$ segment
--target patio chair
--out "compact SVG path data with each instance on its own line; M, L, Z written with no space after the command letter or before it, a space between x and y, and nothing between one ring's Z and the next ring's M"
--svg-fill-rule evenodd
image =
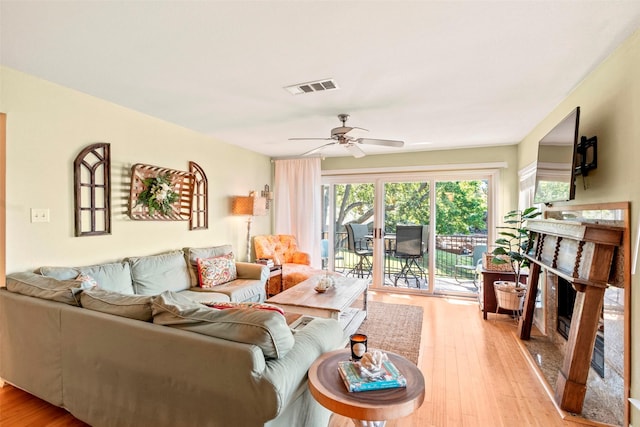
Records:
M421 280L426 277L426 273L417 260L421 260L426 252L427 238L427 225L398 225L396 228L396 240L395 257L403 261L403 265L401 270L395 277L394 286L397 286L399 278L405 280L409 287L409 278L411 277L415 280L417 288L420 288Z
M373 254L372 250L369 246L369 239L367 238L368 230L367 226L363 224L350 223L345 225L348 239L348 250L354 253L358 258L356 265L346 274L348 275L353 274L360 278L365 277L365 272L367 277L371 276L372 264L370 258Z
M458 256L456 260L456 265L454 265L454 278L458 283L462 283L458 276L459 272L466 272L472 274L472 282L474 287L478 288L477 284L478 274L478 265L482 262L482 258L483 254L487 251L487 245L476 245L473 249L472 254L462 255ZM471 259L471 263L459 263L458 260L463 258Z

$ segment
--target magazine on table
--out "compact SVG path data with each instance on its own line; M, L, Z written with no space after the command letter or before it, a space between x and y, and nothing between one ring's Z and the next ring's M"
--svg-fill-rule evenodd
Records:
M393 363L389 359L382 362L381 368L374 376L370 376L363 372L359 363L350 361L338 361L338 371L346 387L349 392L356 392L395 388L402 388L406 387L406 378L401 374Z

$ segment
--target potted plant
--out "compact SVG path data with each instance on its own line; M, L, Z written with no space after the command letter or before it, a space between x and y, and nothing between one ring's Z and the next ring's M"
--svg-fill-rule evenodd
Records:
M515 281L497 281L493 283L497 306L507 310L512 310L515 317L519 315L525 293L525 289L520 283L521 270L529 264L525 255L529 247L530 239L530 233L524 227L524 222L542 214L534 207L530 207L524 210L514 210L507 213L504 217L504 226L498 227L500 236L495 242L496 247L492 252L492 264L510 264L510 268L514 273Z
M504 217L504 226L496 227L500 230L498 234L500 236L495 242L495 248L492 252L492 263L497 264L505 264L509 263L514 274L516 283L520 282L521 269L529 265L528 259L524 256L528 249L530 240L530 233L524 227L524 221L538 217L541 213L536 207L530 207L523 210L514 210L507 213Z

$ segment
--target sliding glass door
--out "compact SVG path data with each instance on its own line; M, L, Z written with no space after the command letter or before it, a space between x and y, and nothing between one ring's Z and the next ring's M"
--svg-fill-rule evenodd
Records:
M487 251L488 213L488 179L467 179L465 180L439 180L435 182L436 195L435 212L435 274L436 278L433 293L449 295L470 295L477 294L479 289L479 264L483 253Z
M323 186L323 246L327 247L326 255L329 268L347 275L369 278L373 277L373 236L375 216L375 187L373 182L347 182ZM349 232L354 234L350 239Z
M460 174L461 180L435 173L333 176L324 178L324 218L322 234L326 247L326 267L347 275L372 279L372 288L416 293L470 295L477 293L478 287L477 263L483 252L487 250L491 174L479 172Z

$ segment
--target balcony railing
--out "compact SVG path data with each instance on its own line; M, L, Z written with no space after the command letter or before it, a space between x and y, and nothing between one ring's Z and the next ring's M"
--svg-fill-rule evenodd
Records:
M439 277L459 277L472 279L472 272L462 269L456 272L455 265L471 265L473 251L476 246L481 245L487 246L487 234L471 234L469 235L436 235L436 256L435 275ZM357 264L359 257L354 253L348 250L346 233L336 233L335 250L335 270L340 272L347 273ZM403 261L395 256L392 241L385 241L386 248L385 253L385 274L390 275L396 274L401 270ZM428 269L428 258L425 253L424 257L417 261L426 272Z

